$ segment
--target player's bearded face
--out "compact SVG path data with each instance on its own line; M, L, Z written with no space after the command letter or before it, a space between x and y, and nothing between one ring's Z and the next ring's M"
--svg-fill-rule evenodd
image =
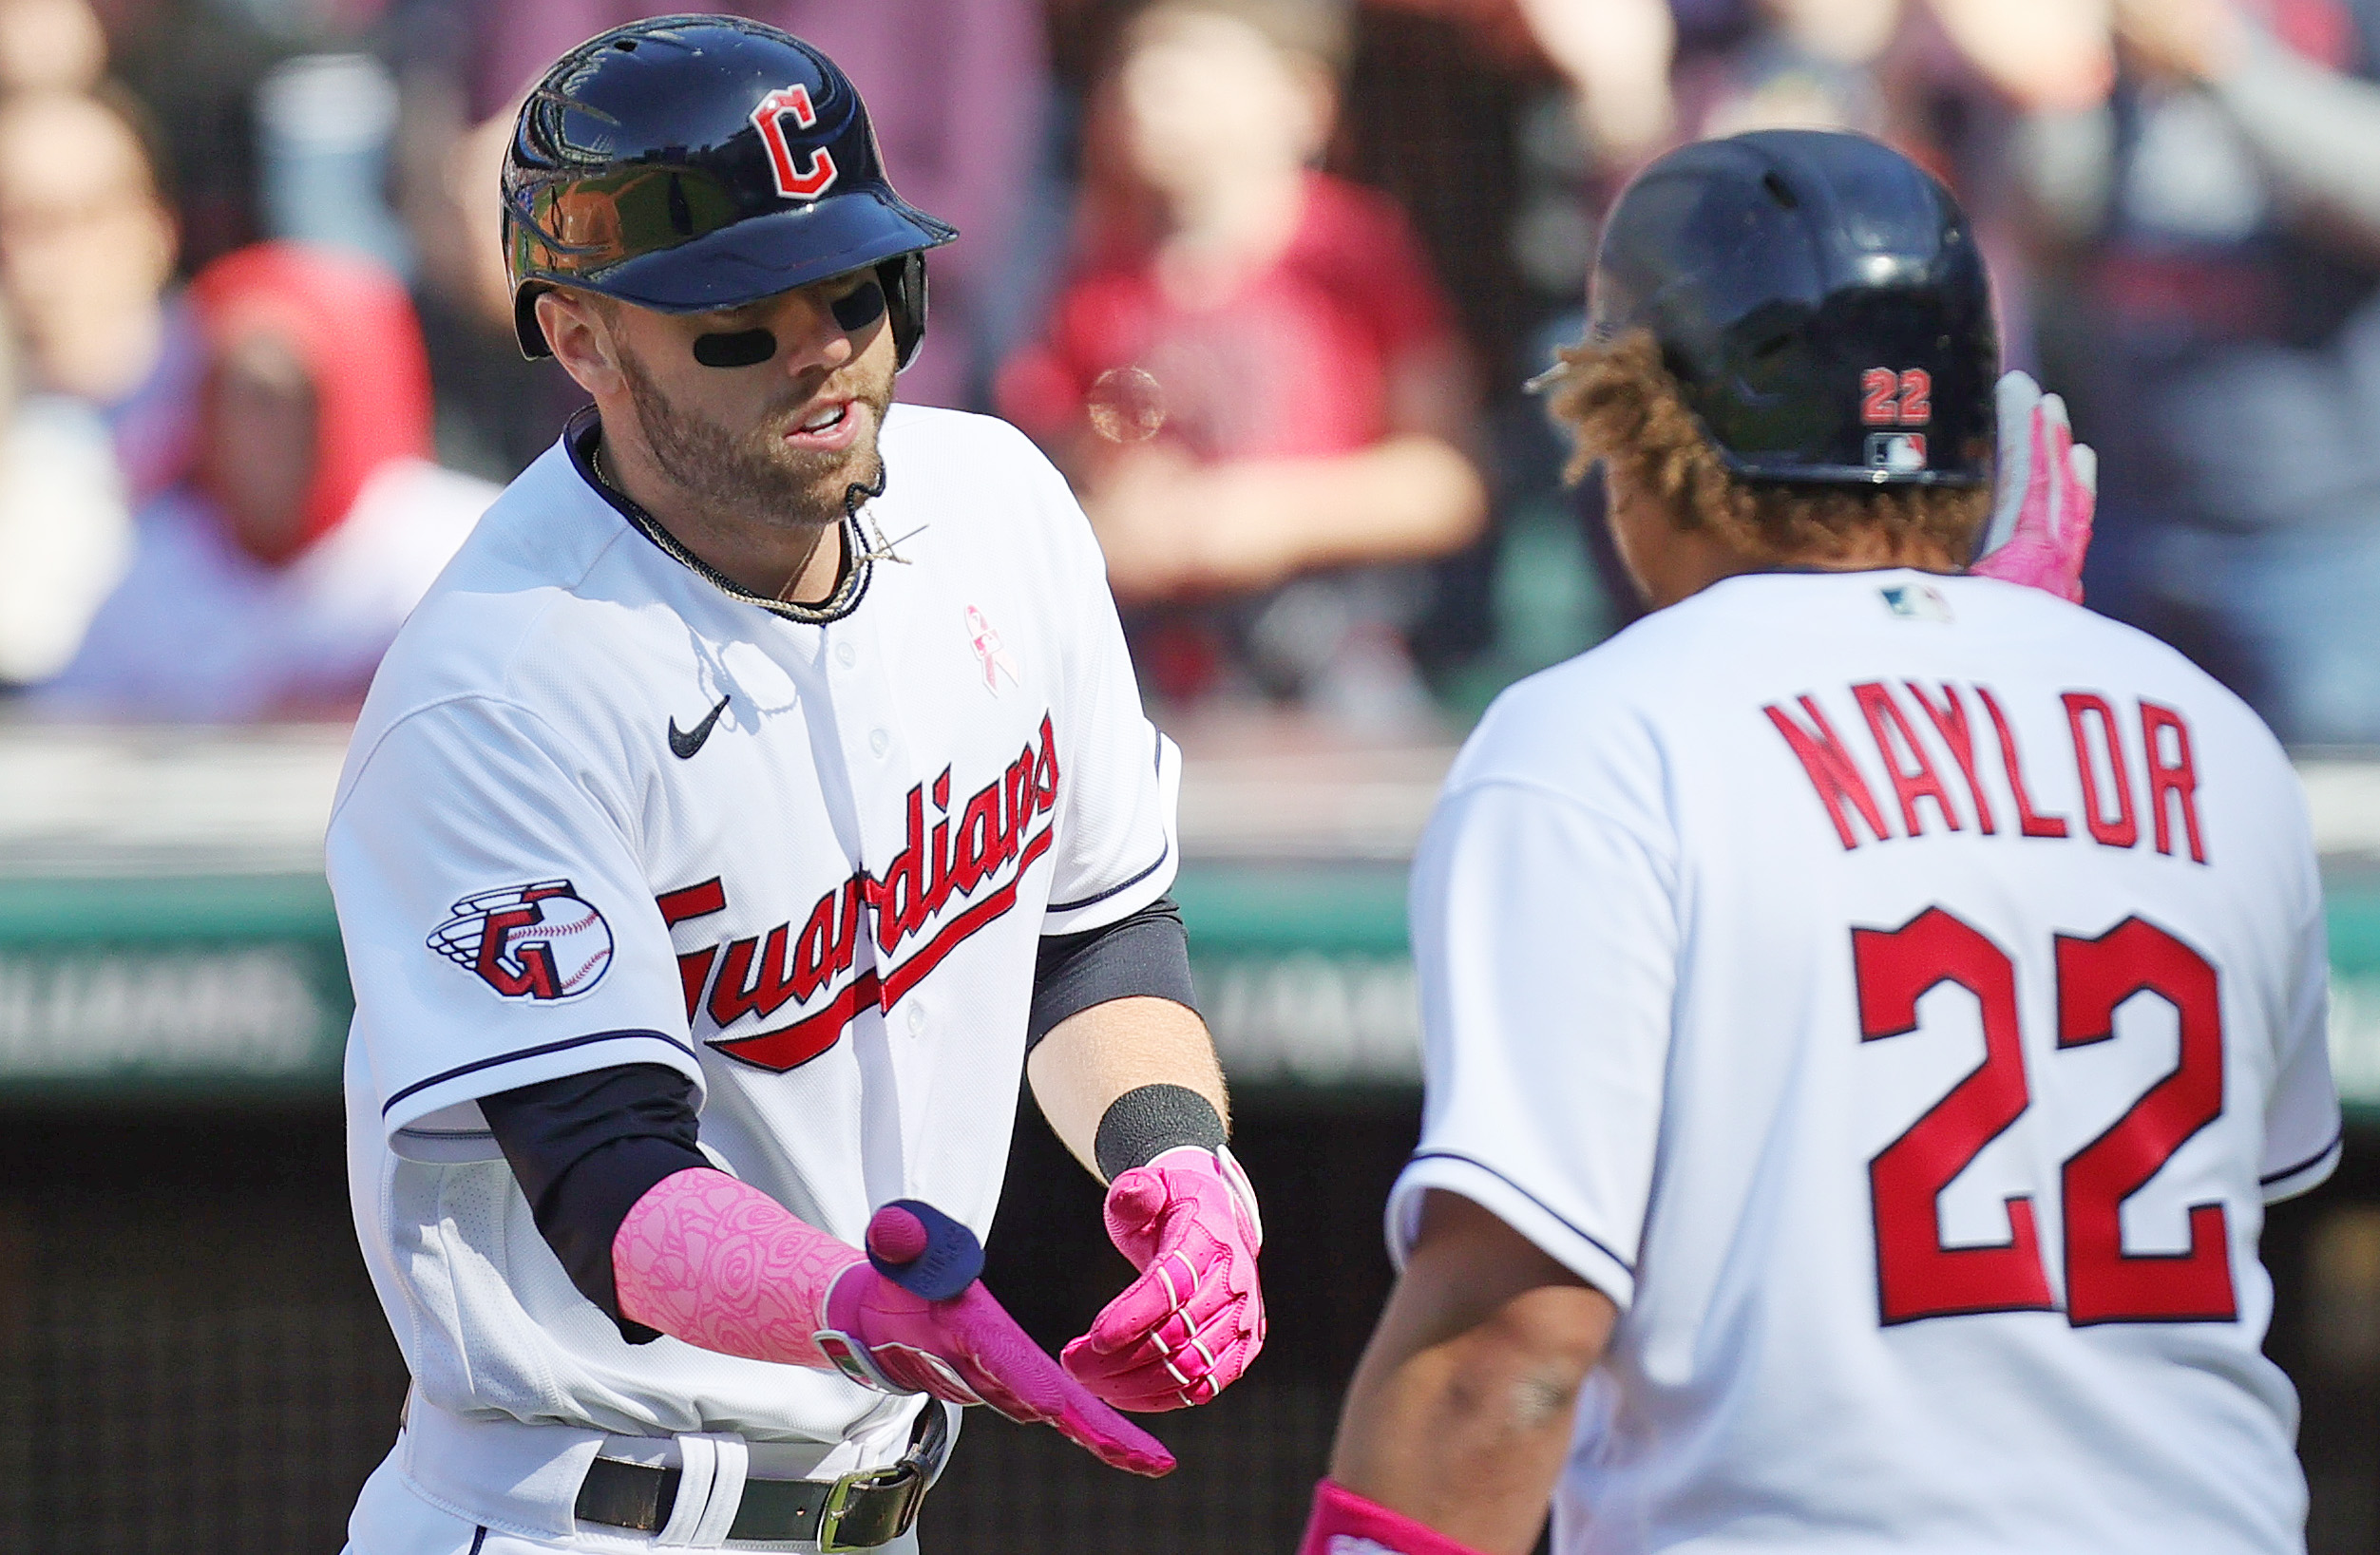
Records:
M873 484L879 471L878 435L893 397L894 348L888 319L850 338L855 351L832 364L796 343L819 325L818 313L795 307L792 319L780 313L768 321L783 344L773 361L732 371L703 367L694 359L674 320L668 340L617 338L621 372L648 447L663 473L690 498L707 508L768 521L808 525L840 520L847 487ZM858 424L847 446L834 449L803 448L788 436L828 403L847 400Z

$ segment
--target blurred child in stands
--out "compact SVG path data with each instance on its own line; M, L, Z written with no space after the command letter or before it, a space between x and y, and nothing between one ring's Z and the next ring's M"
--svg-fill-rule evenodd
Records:
M1402 215L1384 199L1312 168L1330 137L1346 43L1343 12L1326 0L1157 0L1133 15L1094 96L1078 256L1041 340L1002 369L1000 408L1051 450L1078 489L1106 554L1145 690L1162 703L1268 696L1370 728L1414 724L1426 712L1400 635L1424 601L1418 570L1380 565L1437 558L1468 542L1485 519L1486 491L1468 455L1476 394L1447 308Z
M419 328L400 284L365 259L293 244L269 242L233 253L200 273L189 293L207 343L209 365L195 474L139 512L131 570L100 611L77 658L40 696L51 710L93 715L204 721L340 711L358 700L399 625L496 493L493 485L430 464L430 390Z

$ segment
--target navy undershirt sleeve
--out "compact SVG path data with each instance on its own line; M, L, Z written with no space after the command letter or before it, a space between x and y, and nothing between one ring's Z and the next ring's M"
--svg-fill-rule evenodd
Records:
M1113 924L1076 934L1042 937L1038 952L1027 1034L1028 1051L1061 1021L1097 1004L1128 996L1156 996L1196 1009L1190 970L1187 933L1178 906L1169 896Z
M643 1343L658 1337L658 1332L620 1315L612 1255L613 1242L628 1211L657 1184L683 1169L712 1166L700 1150L693 1085L682 1073L661 1065L637 1064L591 1071L482 1097L480 1108L524 1191L538 1227L577 1288L615 1321L629 1343Z

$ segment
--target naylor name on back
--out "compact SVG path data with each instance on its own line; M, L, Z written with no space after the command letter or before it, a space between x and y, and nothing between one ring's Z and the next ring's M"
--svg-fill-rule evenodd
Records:
M2060 696L2071 742L2048 759L2057 767L2071 758L2080 804L2072 816L2041 807L2003 700L1984 684L1967 688L1982 716L1971 717L1968 696L1955 683L1904 680L1895 687L1879 680L1851 685L1843 693L1858 716L1837 727L1818 696L1808 693L1761 709L1800 765L1845 850L1876 842L1960 831L2030 839L2087 838L2103 846L2132 849L2143 840L2142 815L2155 850L2172 856L2181 847L2196 864L2209 862L2194 797L2198 783L2189 721L2177 710L2144 698L2130 700L2087 691L2068 691ZM1990 774L1995 766L2004 782L1995 795ZM1882 785L1869 783L1871 770L1883 773Z

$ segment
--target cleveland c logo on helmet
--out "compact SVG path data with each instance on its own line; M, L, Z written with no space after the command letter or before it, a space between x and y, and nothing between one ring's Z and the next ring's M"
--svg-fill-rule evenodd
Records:
M768 94L749 115L768 151L774 186L783 198L797 199L816 199L834 184L839 173L830 152L825 147L812 148L807 171L795 170L793 153L785 136L782 120L789 112L802 129L814 127L819 120L806 85L795 84Z
M539 295L559 286L608 295L642 309L688 314L735 307L846 275L872 271L901 368L916 356L927 316L924 252L954 239L956 230L901 199L891 184L858 89L829 57L795 36L750 19L726 15L668 15L633 22L591 38L558 60L524 103L505 154L502 183L516 338L530 359L551 354L536 308ZM754 338L707 365L750 366L768 358Z

